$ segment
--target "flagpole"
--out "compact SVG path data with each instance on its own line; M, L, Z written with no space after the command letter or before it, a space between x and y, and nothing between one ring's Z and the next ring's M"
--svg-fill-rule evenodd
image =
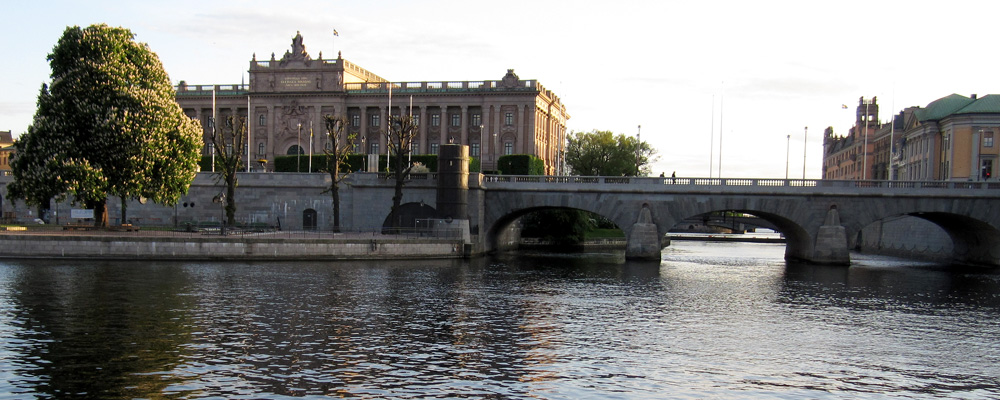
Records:
M213 109L212 118L212 137L213 141L212 148L212 163L211 170L214 174L215 170L215 148L214 150L216 134L217 118L216 96L216 92L215 85L213 85L212 94L212 105Z
M388 88L388 100L387 117L386 134L387 132L386 141L386 145L387 165L386 163L387 173L390 169L390 151L391 131L392 127L391 116L391 108L392 86L391 82L387 82Z
M313 133L313 122L314 121L310 120L310 128L309 147L309 151L308 172L312 173L312 165L313 145L313 140L314 142Z
M251 131L252 127L251 118L252 113L251 110L251 102L249 93L248 92L247 101L248 111L246 119L247 135L246 147L247 167L246 171L251 173L251 167L250 148L249 146L251 142Z

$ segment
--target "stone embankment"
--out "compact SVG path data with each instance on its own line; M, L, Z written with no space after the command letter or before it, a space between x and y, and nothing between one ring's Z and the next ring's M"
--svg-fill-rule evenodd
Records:
M283 233L279 236L269 233L238 235L186 235L169 232L158 232L129 235L113 232L53 232L37 233L12 232L0 234L0 258L105 259L140 260L336 260L363 259L441 259L466 257L469 249L458 239L426 238L368 234L327 234L323 237L307 234Z

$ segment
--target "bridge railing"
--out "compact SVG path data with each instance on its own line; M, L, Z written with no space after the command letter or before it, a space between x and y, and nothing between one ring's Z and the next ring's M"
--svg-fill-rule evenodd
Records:
M609 177L587 176L489 175L483 175L483 183L545 183L558 184L562 183L607 185L665 185L688 186L743 187L806 187L829 188L888 188L911 189L931 188L936 189L1000 189L1000 181L905 181L796 179L750 178L698 178L676 177Z

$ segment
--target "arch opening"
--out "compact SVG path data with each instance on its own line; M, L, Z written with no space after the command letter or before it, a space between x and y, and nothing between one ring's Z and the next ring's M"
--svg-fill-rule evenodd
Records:
M738 209L714 210L680 219L667 231L671 233L671 240L686 239L685 234L696 234L689 237L693 240L739 240L763 242L785 242L785 260L809 260L812 256L811 252L813 247L812 238L803 227L788 218L775 214L756 210ZM769 235L751 235L741 238L741 235L760 230L767 230L761 232ZM723 234L729 233L734 235L721 236L714 238L704 236L710 234Z
M488 248L494 251L511 251L521 249L541 249L561 251L614 250L619 249L624 250L626 234L621 227L621 223L610 218L592 211L569 207L560 207L545 206L522 209L509 214L498 220L485 232Z
M946 262L963 265L1000 267L1000 230L985 222L966 216L944 212L911 212L883 218L861 227L851 238L851 245L857 251L916 259Z

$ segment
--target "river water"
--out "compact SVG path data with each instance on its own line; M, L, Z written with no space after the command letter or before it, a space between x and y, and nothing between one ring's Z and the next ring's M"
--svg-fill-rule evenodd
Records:
M279 398L286 397L429 398L440 397L574 399L784 398L788 399L1000 398L1000 271L965 269L859 255L851 268L786 264L782 245L676 242L664 251L663 263L615 263L600 257L504 256L479 260L382 262L280 263L61 262L5 261L0 264L0 398Z

